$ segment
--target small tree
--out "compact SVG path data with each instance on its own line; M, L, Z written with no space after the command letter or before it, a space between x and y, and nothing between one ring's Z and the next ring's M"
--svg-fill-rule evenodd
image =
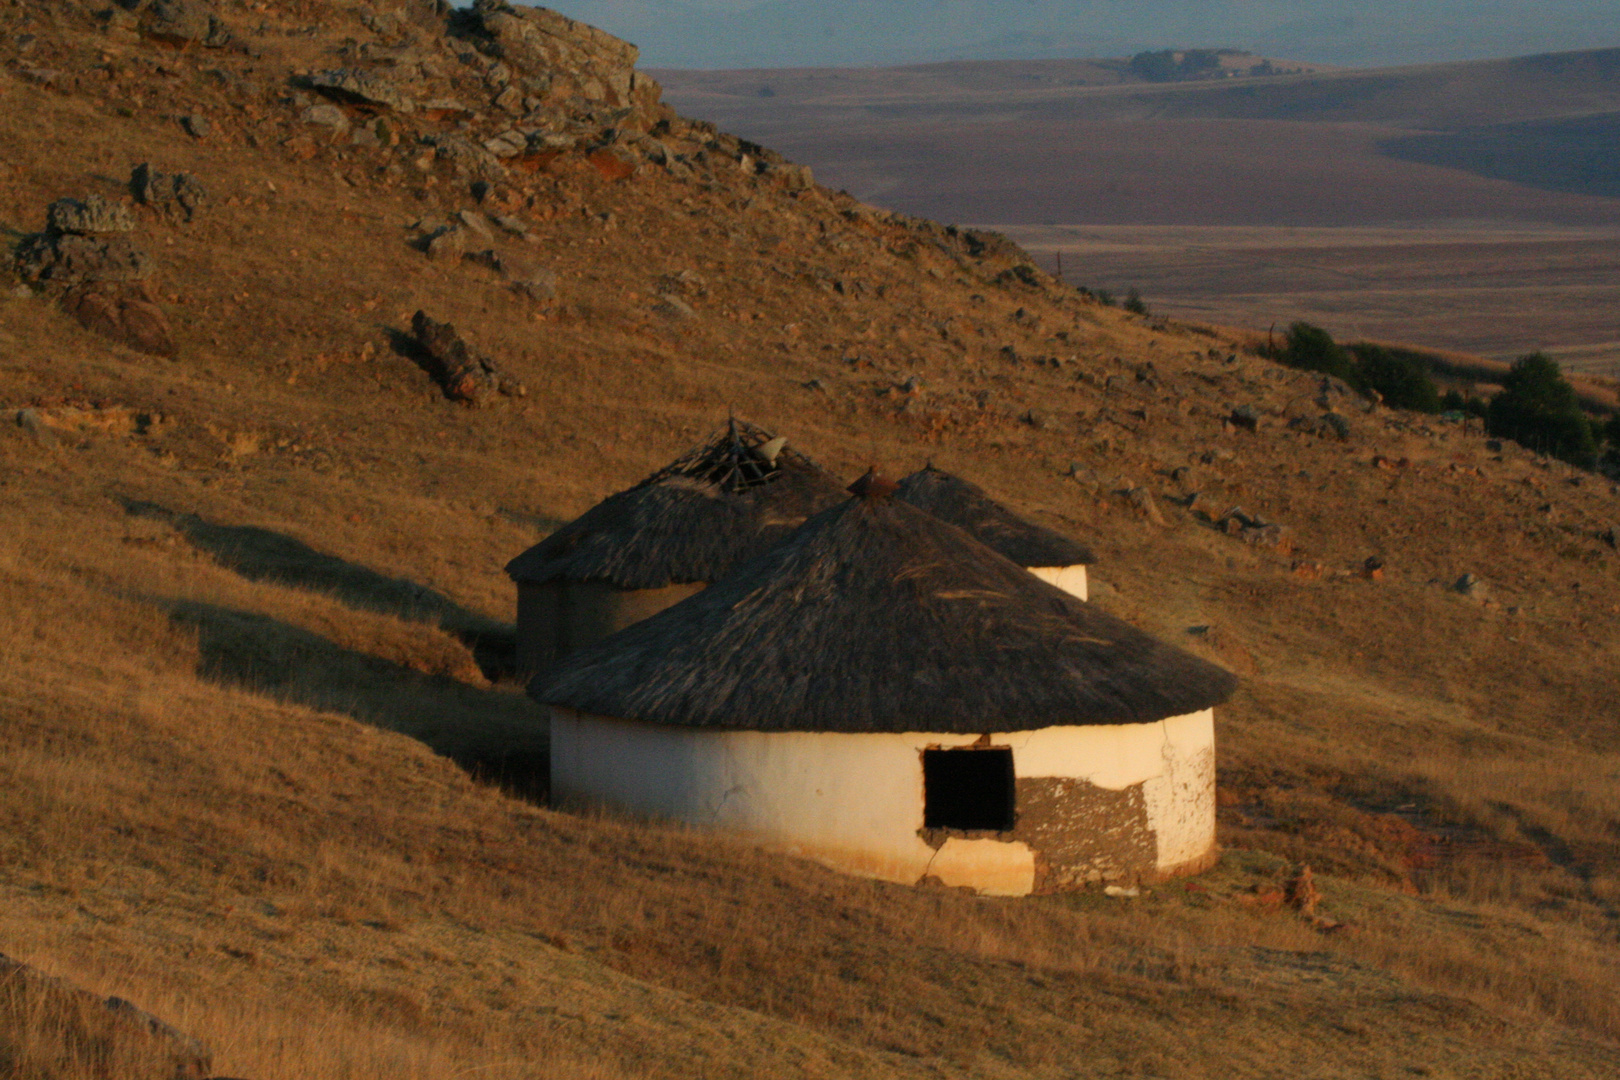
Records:
M1295 322L1290 327L1283 347L1278 357L1283 363L1296 368L1324 373L1339 378L1348 383L1355 383L1355 365L1349 353L1334 342L1330 334L1322 328L1303 322Z
M1133 288L1129 289L1122 306L1125 311L1144 316L1148 314L1149 310L1137 289Z
M1355 358L1356 377L1353 381L1359 389L1376 391L1385 404L1392 407L1428 413L1441 412L1441 398L1418 353L1403 349L1395 349L1358 342L1347 347Z
M1591 425L1581 410L1573 387L1563 378L1556 362L1539 352L1517 360L1504 380L1502 391L1491 399L1487 414L1487 426L1491 434L1511 439L1538 452L1555 456L1582 467L1590 467L1595 463L1597 446Z
M1173 50L1159 50L1157 51L1144 51L1134 55L1129 62L1130 70L1144 80L1155 82L1170 81L1176 77L1178 70L1177 60Z

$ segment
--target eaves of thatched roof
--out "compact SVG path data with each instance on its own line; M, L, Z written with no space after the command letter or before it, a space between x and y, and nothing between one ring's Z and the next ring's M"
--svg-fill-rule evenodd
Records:
M816 515L790 537L700 593L565 659L533 682L529 691L540 702L594 714L665 724L735 729L849 732L918 731L956 733L1027 730L1051 726L1148 722L1209 708L1230 696L1236 680L1227 672L1160 641L1034 577L965 533L894 497L854 498Z
M602 581L627 589L659 588L673 584L714 581L748 558L769 548L817 511L837 503L844 496L840 482L790 447L773 447L770 433L741 421L733 421L700 446L633 487L608 498L508 563L505 571L517 582ZM768 463L761 454L775 454Z
M1094 564L1097 558L1087 547L1053 530L1026 520L994 500L973 483L929 465L900 481L898 497L967 532L994 550L1023 567L1055 567Z

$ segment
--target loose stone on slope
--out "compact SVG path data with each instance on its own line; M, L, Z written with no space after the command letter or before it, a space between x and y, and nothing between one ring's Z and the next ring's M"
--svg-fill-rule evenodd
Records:
M83 199L63 198L52 203L47 212L48 231L60 234L91 235L132 232L135 226L134 218L127 205L109 200L98 194L90 194Z

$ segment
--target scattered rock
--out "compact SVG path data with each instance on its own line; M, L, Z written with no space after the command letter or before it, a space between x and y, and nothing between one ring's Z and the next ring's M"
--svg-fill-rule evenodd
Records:
M497 216L493 219L494 224L509 234L520 237L528 237L529 229L527 223L518 218L511 216Z
M784 188L790 192L806 191L814 188L814 177L811 167L804 165L784 164L774 166L767 171L769 175L778 179ZM664 155L656 160L661 164L665 164L668 158L667 150Z
M511 285L513 291L532 301L547 304L554 302L558 294L558 279L554 271L542 268L536 268L522 276L514 278Z
M1146 488L1137 487L1130 490L1127 497L1137 513L1153 525L1160 526L1166 525L1166 521L1158 507L1152 495Z
M1289 879L1284 888L1284 898L1287 903L1302 915L1308 917L1314 916L1322 895L1315 885L1312 870L1308 865L1301 865L1299 871Z
M310 106L303 111L300 118L306 123L327 128L340 135L349 131L351 123L347 114L337 105L325 103Z
M1293 550L1292 533L1286 527L1249 514L1242 507L1233 507L1214 521L1215 525L1228 534L1254 546L1272 548L1284 554Z
M187 173L166 174L158 171L149 163L142 163L133 170L130 181L130 190L137 201L171 220L190 222L208 198L206 189L195 177Z
M24 409L17 412L15 418L17 425L22 428L38 442L47 446L55 446L58 441L54 432L46 422L38 409Z
M62 198L51 204L47 212L47 227L49 232L87 236L131 232L135 226L134 218L128 206L96 194L92 194L82 199Z
M493 240L493 233L488 219L476 211L464 209L457 212L455 217L458 222L484 239Z
M460 261L466 252L467 231L457 226L445 226L435 231L428 236L422 248L433 261Z
M695 318L697 313L692 307L683 300L677 297L669 295L662 295L652 307L653 313L672 321L682 321Z
M419 309L413 317L412 328L423 355L424 366L440 385L449 399L484 405L495 393L510 396L525 396L526 390L522 384L501 372L490 358L476 355L450 324L435 322Z
M1478 578L1472 573L1464 573L1452 584L1452 589L1457 593L1470 598L1482 600L1488 598L1489 590L1485 583Z
M145 353L172 358L179 353L168 320L149 293L139 286L120 286L115 283L94 282L71 290L62 297L62 307L88 329Z
M200 45L207 48L219 48L229 44L231 37L229 29L201 0L152 0L142 14L139 31L151 38L175 46Z
M1370 556L1364 561L1359 574L1367 580L1376 581L1383 579L1386 565L1383 559L1376 556Z
M1620 526L1610 526L1605 529L1601 530L1597 533L1597 538L1612 549L1620 549Z
M372 109L385 109L407 114L415 111L416 103L402 88L389 80L367 71L356 69L321 70L308 78L306 85L333 100Z
M1252 432L1258 431L1259 415L1253 406L1245 404L1234 408L1227 418L1227 422L1231 427Z
M210 121L200 115L188 114L180 118L180 125L187 134L197 139L205 139L211 134L212 128Z
M1346 418L1337 413L1330 412L1314 417L1296 417L1290 420L1287 426L1289 430L1299 431L1323 438L1349 439L1350 426Z
M1044 413L1031 409L1023 413L1019 418L1021 422L1039 431L1049 430L1052 426L1050 421Z

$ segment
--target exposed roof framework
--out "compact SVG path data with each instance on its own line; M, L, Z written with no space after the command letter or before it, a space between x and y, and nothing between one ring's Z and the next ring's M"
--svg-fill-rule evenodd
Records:
M770 547L818 510L836 504L843 496L843 485L809 459L763 428L734 418L696 447L627 490L611 496L508 563L506 573L521 584L554 581L603 581L624 589L661 588L672 584L716 581L739 562Z

